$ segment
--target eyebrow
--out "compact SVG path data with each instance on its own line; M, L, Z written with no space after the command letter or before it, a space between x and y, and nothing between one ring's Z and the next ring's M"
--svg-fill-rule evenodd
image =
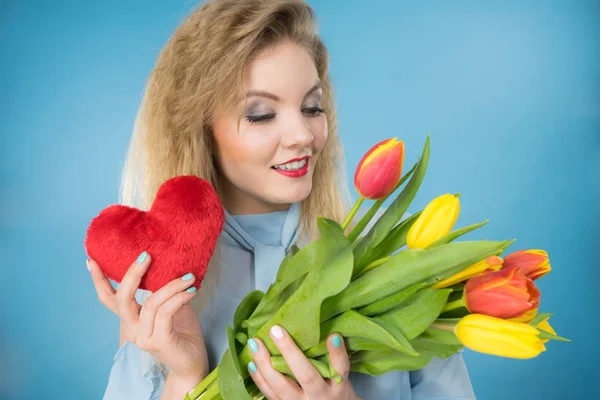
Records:
M248 92L246 95L247 98L254 96L258 96L267 98L271 99L275 101L280 101L279 97L271 93L264 91L255 90ZM308 91L304 97L304 99L305 99L314 92L322 88L322 83L318 82Z

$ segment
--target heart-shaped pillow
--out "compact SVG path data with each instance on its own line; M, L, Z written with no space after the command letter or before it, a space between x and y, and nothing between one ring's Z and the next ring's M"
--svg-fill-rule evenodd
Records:
M205 275L208 263L212 255L224 222L224 209L212 185L206 180L193 176L179 176L168 180L162 184L148 213L132 207L117 205L110 205L93 218L88 228L84 244L89 257L95 260L108 278L120 283L127 270L143 251L147 251L153 259L138 288L154 292L173 280L179 278L188 273L193 273L196 278L194 286L198 289Z

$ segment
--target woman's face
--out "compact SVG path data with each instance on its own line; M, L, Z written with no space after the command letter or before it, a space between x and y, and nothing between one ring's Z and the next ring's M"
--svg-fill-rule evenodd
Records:
M299 202L311 193L313 172L320 153L327 140L327 122L321 107L322 91L319 78L313 60L306 50L292 41L284 41L266 50L244 68L243 86L247 99L214 120L213 128L217 149L217 157L221 172L225 208L232 214L264 213L288 208L290 203Z

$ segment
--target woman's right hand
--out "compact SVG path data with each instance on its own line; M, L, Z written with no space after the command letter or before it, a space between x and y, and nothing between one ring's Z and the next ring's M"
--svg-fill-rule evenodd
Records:
M100 301L120 318L121 326L127 340L134 344L141 350L151 353L169 368L169 375L183 382L189 382L194 385L201 381L208 373L208 360L203 333L200 321L190 302L196 294L195 290L187 291L195 281L195 277L190 274L171 282L150 295L141 306L135 299L136 291L151 261L151 256L144 252L129 268L116 291L94 260L88 260L88 266Z

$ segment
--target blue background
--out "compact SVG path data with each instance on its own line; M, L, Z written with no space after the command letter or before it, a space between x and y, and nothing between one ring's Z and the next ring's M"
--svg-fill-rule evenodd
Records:
M419 156L427 132L431 132L432 157L425 181L410 211L416 211L442 192L462 192L460 226L491 218L477 236L495 239L518 238L512 249L543 248L550 253L553 272L537 282L543 294L541 311L557 313L550 321L558 332L573 343L549 342L547 351L534 360L518 361L464 352L475 390L480 399L524 399L593 398L600 369L598 262L591 252L598 249L600 173L600 9L598 1L510 1L500 2L460 1L431 1L425 2L313 0L323 36L332 56L332 74L339 103L340 132L346 152L349 177L364 152L375 142L395 135L407 142L406 168ZM3 268L0 295L0 398L101 399L118 342L118 320L98 302L85 266L84 233L91 218L117 199L119 175L145 80L164 42L195 3L187 1L108 1L100 2L3 0L0 6L0 262Z

